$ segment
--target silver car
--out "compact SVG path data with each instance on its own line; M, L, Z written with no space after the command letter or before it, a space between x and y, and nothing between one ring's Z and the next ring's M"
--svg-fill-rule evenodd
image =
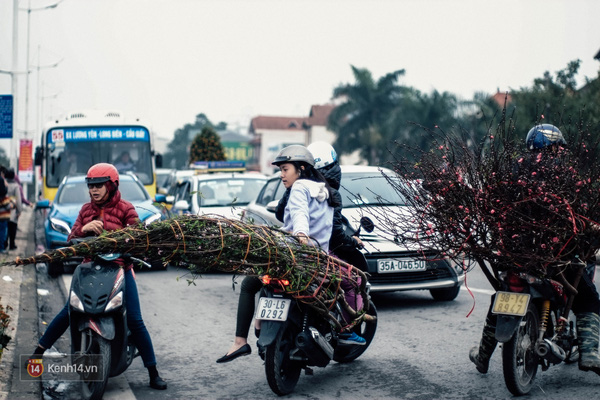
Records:
M179 182L174 192L173 204L171 211L177 214L190 213L195 215L214 214L233 219L239 219L242 211L250 201L255 198L268 179L265 175L254 173L208 173L189 176Z
M462 267L434 251L425 252L425 260L417 248L410 248L391 238L386 238L384 232L377 227L385 226L377 221L378 216L391 212L401 212L406 205L404 200L388 183L381 170L388 176L394 176L394 172L390 170L371 166L347 166L342 167L342 178L340 192L343 202L342 213L349 222L353 231L357 230L361 216L369 216L376 226L372 233L361 232L361 238L365 244L364 254L367 260L372 292L419 290L429 290L435 300L450 301L457 297L465 276ZM268 180L254 201L250 202L242 214L242 221L261 225L276 226L283 224L275 218L275 207L286 190L277 173ZM382 204L384 198L386 203Z

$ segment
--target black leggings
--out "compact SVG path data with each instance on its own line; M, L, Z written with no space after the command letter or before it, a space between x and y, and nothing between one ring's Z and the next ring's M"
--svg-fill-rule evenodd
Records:
M259 292L263 285L259 278L254 276L246 276L242 282L240 292L237 315L236 330L236 337L242 337L247 339L255 308L255 295Z
M16 246L15 242L17 231L17 224L16 222L8 221L8 239L10 248L14 248Z
M595 285L593 282L591 277L584 270L584 272L577 288L578 292L574 299L572 309L575 314L590 312L600 315L600 299Z

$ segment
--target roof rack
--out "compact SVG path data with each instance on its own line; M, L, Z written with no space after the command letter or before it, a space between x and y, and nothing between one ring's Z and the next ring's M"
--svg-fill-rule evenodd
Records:
M197 161L190 164L190 168L195 170L197 174L205 173L224 172L246 172L245 161Z

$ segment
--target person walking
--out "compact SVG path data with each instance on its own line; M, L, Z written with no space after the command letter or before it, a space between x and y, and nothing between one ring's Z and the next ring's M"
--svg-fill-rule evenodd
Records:
M23 204L21 194L21 189L15 178L15 172L13 169L9 169L4 174L7 185L7 194L12 201L14 206L11 210L9 219L7 222L8 226L7 230L8 234L8 250L16 250L17 248L15 241L18 225L18 220L22 210ZM5 245L6 247L6 240Z

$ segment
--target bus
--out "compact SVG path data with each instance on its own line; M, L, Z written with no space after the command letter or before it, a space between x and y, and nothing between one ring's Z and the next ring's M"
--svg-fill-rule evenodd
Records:
M41 198L53 201L59 185L65 176L84 175L92 165L103 162L115 165L120 173L133 172L143 184L152 198L156 195L155 168L162 165L161 155L155 153L153 135L149 125L137 118L129 120L116 111L95 111L71 112L62 119L53 120L46 125L42 134L40 146L35 149L35 165L41 167L41 183L38 189L41 193Z

